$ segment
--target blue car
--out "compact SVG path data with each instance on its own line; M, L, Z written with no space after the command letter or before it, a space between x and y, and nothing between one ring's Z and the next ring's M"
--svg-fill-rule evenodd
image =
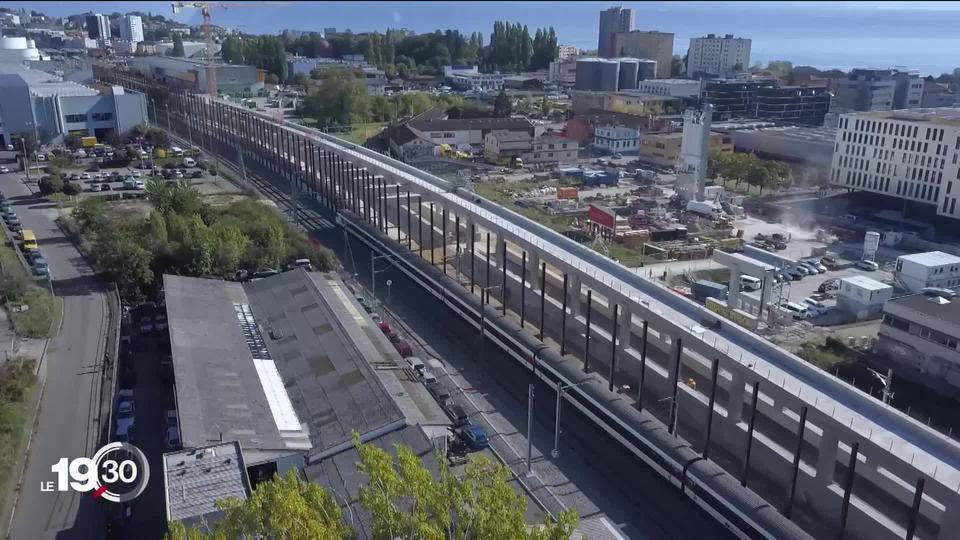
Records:
M462 428L463 439L472 449L479 450L487 447L489 444L488 436L484 428L478 425L469 425Z
M39 256L33 260L34 273L39 276L45 276L49 275L49 267L47 263L43 257Z

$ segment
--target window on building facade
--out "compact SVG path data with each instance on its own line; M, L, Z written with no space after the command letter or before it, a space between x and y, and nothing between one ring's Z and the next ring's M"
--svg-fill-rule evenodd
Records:
M109 121L113 119L113 113L109 112L103 113L92 113L92 121Z
M77 123L86 122L86 114L73 114L71 115L65 115L64 118L67 123Z

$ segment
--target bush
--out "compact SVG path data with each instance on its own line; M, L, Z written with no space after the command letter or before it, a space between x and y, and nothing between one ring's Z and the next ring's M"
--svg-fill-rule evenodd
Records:
M66 195L77 195L83 191L82 187L78 183L72 182L66 182L63 187L63 193Z
M202 160L197 160L196 164L196 168L197 168L201 170L206 170L210 167L209 166L207 162Z
M165 169L172 169L177 168L177 165L176 164L172 162L169 162L163 165L164 170Z
M87 168L85 172L100 172L100 168L98 164L94 164Z
M39 185L40 192L44 195L50 195L50 194L62 192L64 188L64 180L59 176L48 175L41 178Z

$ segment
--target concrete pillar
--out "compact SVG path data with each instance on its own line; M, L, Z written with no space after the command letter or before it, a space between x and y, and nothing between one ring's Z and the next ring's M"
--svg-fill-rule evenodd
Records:
M620 305L619 322L619 338L620 344L618 348L619 351L625 351L631 346L632 324L632 312L629 303L625 303Z
M727 421L730 425L734 425L740 421L742 417L745 384L746 380L746 376L744 370L734 370L732 373L732 379L728 394L728 398L726 406L728 412Z
M493 262L497 269L501 271L500 266L502 265L504 248L504 238L502 234L497 234L496 239L491 241L495 243L495 255L493 259Z
M581 282L579 274L574 270L569 271L568 286L568 306L570 309L570 315L572 319L580 315L581 311Z
M837 432L831 427L827 425L821 425L823 433L818 445L818 454L816 468L816 478L818 483L822 486L826 487L832 483L836 466L839 440Z
M540 260L538 255L534 248L532 248L527 250L527 267L530 271L528 275L528 280L534 289L538 288L539 280Z
M739 302L740 290L740 279L741 273L738 267L735 266L730 268L729 290L728 292L727 307L732 310L740 308Z

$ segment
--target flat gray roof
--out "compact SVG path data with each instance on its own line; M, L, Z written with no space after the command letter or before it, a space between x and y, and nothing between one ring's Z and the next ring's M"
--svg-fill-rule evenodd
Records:
M222 440L240 440L252 464L254 451L320 453L349 443L353 429L362 434L398 429L405 423L403 414L385 390L368 362L382 357L356 321L364 319L338 277L296 270L243 284L228 281L164 275L164 282L183 447L198 447Z
M234 441L196 449L192 449L163 454L163 467L167 521L182 521L186 527L199 523L201 517L208 521L212 518L222 514L216 507L216 501L232 497L246 500L252 492L239 443Z
M915 294L892 299L887 301L887 304L899 305L924 315L947 322L960 325L960 297L955 297L949 300L938 296L928 296L924 294Z

